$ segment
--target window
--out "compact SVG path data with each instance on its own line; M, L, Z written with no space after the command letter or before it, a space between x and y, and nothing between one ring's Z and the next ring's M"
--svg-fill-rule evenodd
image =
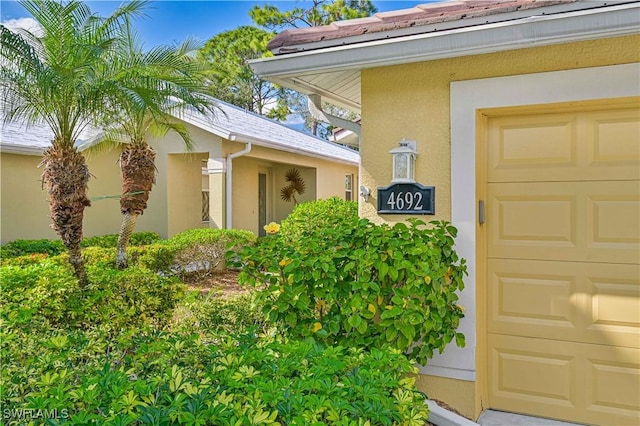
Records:
M348 201L353 201L353 174L346 174L345 177L345 200Z
M209 199L209 192L210 191L202 189L202 221L205 222L209 222L210 220Z

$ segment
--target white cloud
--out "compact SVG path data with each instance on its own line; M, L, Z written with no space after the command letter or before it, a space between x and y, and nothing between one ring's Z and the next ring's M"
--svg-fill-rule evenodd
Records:
M39 24L32 18L26 17L21 17L23 18L13 19L7 20L2 22L2 26L3 25L10 30L15 32L18 29L25 29L37 35L41 28Z

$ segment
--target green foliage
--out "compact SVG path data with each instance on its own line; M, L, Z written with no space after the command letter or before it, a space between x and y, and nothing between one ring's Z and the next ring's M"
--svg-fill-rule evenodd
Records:
M26 355L27 365L20 365L7 355L2 365L4 376L12 378L0 397L3 409L57 410L68 425L103 424L203 424L226 425L388 425L397 424L423 426L429 414L424 395L416 391L412 379L404 375L416 371L406 357L396 351L375 349L368 353L358 349L328 348L311 341L282 343L246 336L238 340L229 338L210 343L194 335L145 332L120 338L104 353L104 342L95 341L92 333L73 333L65 336L50 334L26 342L27 347L18 354L8 352L20 351L16 342L4 342L3 354ZM41 356L33 356L37 345ZM17 419L6 424L21 424Z
M235 29L223 32L212 37L198 53L198 59L207 64L208 74L212 85L213 97L261 115L265 115L271 118L284 120L290 112L286 101L284 89L256 76L249 64L250 60L272 55L266 46L275 34L252 26L242 26Z
M3 245L0 249L0 255L3 260L34 254L43 254L51 256L55 256L64 252L65 248L61 241L55 240L39 239L41 240L16 240ZM108 235L85 238L81 243L81 247L94 247L115 248L117 245L118 234L110 234ZM139 232L131 235L131 244L137 246L147 245L160 241L159 235L154 232Z
M296 7L286 11L282 11L277 7L272 5L254 6L250 12L251 19L258 25L273 30L279 31L288 27L294 27L294 28L307 26L311 27L318 26L327 25L335 21L367 17L378 11L370 0L315 0L311 8Z
M259 240L258 244L246 247L240 254L238 263L245 266L239 277L242 282L261 288L260 295L268 319L286 331L287 335L303 337L312 336L329 344L352 345L359 347L384 347L388 345L407 352L411 357L424 365L436 349L441 352L454 338L459 346L464 346L464 336L456 331L464 309L457 304L457 291L463 289L463 277L466 272L465 261L459 259L453 247L457 229L445 222L431 222L431 228L418 219L410 219L408 224L376 225L366 220L332 220L330 226L307 227L298 240L286 239L286 235L270 235Z
M114 333L147 325L166 326L176 305L183 293L183 285L174 278L164 277L145 269L133 268L123 271L110 268L101 263L90 264L88 270L91 285L86 288L81 288L68 266L47 258L38 264L18 266L4 266L0 268L3 284L3 320L14 326L23 326L32 323L43 323L55 327L78 329L101 327Z
M322 425L356 426L373 425L424 425L429 414L424 395L416 389L411 374L416 372L412 362L400 351L386 345L370 348L325 345L319 332L303 340L278 338L268 329L260 303L249 293L225 300L213 293L203 298L192 292L183 298L184 285L170 274L156 273L173 264L175 254L193 245L231 247L230 254L256 240L251 233L192 230L160 243L130 248L134 263L125 271L115 269L115 248L93 247L84 250L91 285L81 289L64 255L52 256L38 254L14 259L1 267L3 299L0 310L0 405L3 409L3 425L20 425L30 422L18 413L54 413L57 417L46 424L109 424Z
M129 261L129 265L134 265L154 271L162 272L166 274L170 273L171 269L174 264L174 260L176 248L165 241L145 246L131 246L127 247L127 254ZM115 266L115 251L113 251L113 263Z
M254 295L250 293L245 293L230 297L224 297L216 292L212 292L203 297L198 297L191 301L187 301L177 308L174 318L175 322L174 326L178 329L189 330L206 330L207 333L236 335L259 331L263 331L264 319L261 307L255 299Z
M118 235L116 234L110 234L108 235L91 237L83 239L81 246L84 247L94 247L113 248L117 247ZM138 232L131 234L130 245L136 246L140 246L152 244L159 242L160 238L158 234L154 232Z
M288 217L281 222L280 234L287 244L295 243L302 238L312 234L318 228L332 228L337 225L346 226L350 224L354 226L358 219L358 207L357 202L345 201L338 197L332 197L327 199L310 202L302 203L296 206Z
M58 255L66 250L62 242L58 240L49 240L45 239L33 240L24 240L20 239L7 243L0 248L0 255L4 261L6 259L33 254L45 254L51 256Z

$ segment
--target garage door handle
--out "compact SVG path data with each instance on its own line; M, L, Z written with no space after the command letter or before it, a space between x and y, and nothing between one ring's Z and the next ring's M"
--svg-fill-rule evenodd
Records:
M478 207L478 214L479 224L484 224L485 222L485 204L484 200L479 200Z

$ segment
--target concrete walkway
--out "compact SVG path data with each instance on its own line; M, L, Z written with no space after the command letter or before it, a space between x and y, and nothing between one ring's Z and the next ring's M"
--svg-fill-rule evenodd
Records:
M480 416L477 421L478 424L482 426L580 426L577 424L542 418L533 417L505 412L490 410L485 410Z

